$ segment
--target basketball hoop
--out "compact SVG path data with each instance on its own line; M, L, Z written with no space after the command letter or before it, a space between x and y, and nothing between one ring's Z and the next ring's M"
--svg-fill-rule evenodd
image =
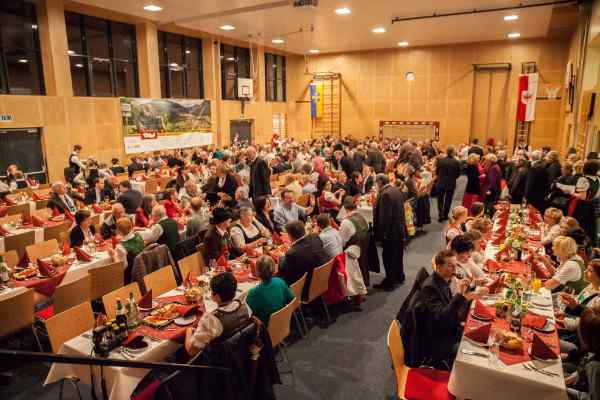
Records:
M561 88L561 84L545 84L544 87L544 91L545 89L547 99L552 100L553 100L557 99Z

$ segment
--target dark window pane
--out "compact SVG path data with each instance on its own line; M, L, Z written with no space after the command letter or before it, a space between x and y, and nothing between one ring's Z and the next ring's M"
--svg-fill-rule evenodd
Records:
M117 96L133 97L137 96L137 86L136 77L134 71L136 65L132 63L128 63L119 61L116 61L115 64L116 72L115 70L117 85Z
M282 56L278 56L276 60L276 68L277 74L276 79L283 79L284 73L284 67L283 58Z
M5 50L6 62L7 68L9 93L22 95L41 94L39 75L39 67L36 53L17 50Z
M159 58L159 65L166 65L167 63L166 50L166 33L162 32L158 32Z
M187 77L187 96L185 97L192 98L202 98L201 81L201 71L196 69L188 69L186 77Z
M114 96L111 74L111 62L103 62L91 61L92 80L92 84L93 96Z
M284 81L282 80L277 80L277 96L276 100L279 101L284 101L283 94L283 89Z
M223 98L226 99L235 99L235 93L234 89L236 81L234 80L229 79L225 81L225 92Z
M68 51L78 54L83 54L82 45L81 18L79 14L65 13L68 42Z
M182 39L181 35L167 34L168 61L170 65L176 64L179 66L183 64L183 58Z
M268 80L267 83L267 101L275 101L275 81L271 80Z
M109 52L108 42L107 21L91 17L85 16L85 32L87 43L88 55L95 57L104 58L108 59L110 57Z
M0 6L0 34L2 38L2 46L7 47L12 47L33 49L38 47L36 38L37 34L37 24L35 14L35 9L33 4L12 0L14 1L4 1Z
M170 81L171 97L176 98L185 98L184 88L184 84L183 80L184 76L183 70L179 67L170 67Z
M118 23L111 23L113 55L114 58L119 59L133 61L135 58L135 26Z
M237 51L238 55L237 59L238 71L238 77L243 78L249 78L250 76L249 49L244 49L238 48Z
M202 51L201 42L199 39L187 38L186 41L185 51L186 61L186 65L190 68L202 69L201 61Z
M86 75L87 65L87 59L83 57L70 56L70 60L71 70L71 75L73 84L73 88L74 96L88 96Z
M160 68L161 84L161 97L164 98L168 98L170 97L167 89L168 69L166 68Z
M3 69L4 61L1 52L0 55L0 93L4 93L2 94L8 93L8 89L6 79L5 81L4 67Z

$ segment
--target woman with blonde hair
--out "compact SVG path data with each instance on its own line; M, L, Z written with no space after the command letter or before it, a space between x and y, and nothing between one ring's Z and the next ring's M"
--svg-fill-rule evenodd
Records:
M469 210L473 203L481 201L481 187L480 183L484 175L480 165L479 164L480 156L476 153L472 153L468 156L467 161L466 174L468 179L463 198L463 206Z
M554 290L562 287L569 288L576 294L582 291L588 283L585 280L585 264L582 258L577 254L578 250L577 244L573 238L562 236L557 236L552 243L553 252L558 260L558 267L555 266L548 256L544 256L534 255L534 257L543 263L553 276L545 282L545 287L550 290Z
M561 221L563 217L563 212L557 208L551 207L546 209L543 216L544 225L543 227L542 244L546 246L551 245L556 237L560 236L561 230Z
M466 222L468 215L468 209L462 206L457 206L452 209L451 214L449 219L449 223L445 231L445 238L447 243L456 237L463 234L462 226Z

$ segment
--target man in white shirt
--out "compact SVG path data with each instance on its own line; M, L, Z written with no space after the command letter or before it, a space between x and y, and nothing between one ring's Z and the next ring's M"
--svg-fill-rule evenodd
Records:
M342 240L338 231L330 226L330 214L319 214L316 219L320 232L319 237L323 243L323 248L325 252L329 258L334 258L343 251L343 247Z
M274 219L276 226L279 231L283 230L283 227L289 222L296 221L303 217L310 215L314 208L311 206L305 208L298 205L295 201L293 192L287 189L284 189L281 194L281 200L274 211Z

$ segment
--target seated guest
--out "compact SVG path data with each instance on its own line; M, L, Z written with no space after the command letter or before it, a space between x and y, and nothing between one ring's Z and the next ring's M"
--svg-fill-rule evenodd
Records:
M239 215L239 220L231 229L231 238L236 249L241 253L245 253L252 252L256 247L260 247L267 242L267 239L271 237L271 233L259 222L254 217L254 213L251 208L245 207L241 207Z
M108 199L108 197L104 190L104 181L99 178L95 178L92 183L93 183L92 187L91 187L86 191L84 199L84 203L87 205L95 204L99 204L103 202Z
M484 265L485 261L485 243L482 234L476 230L472 229L464 234L464 237L468 239L473 245L473 249L471 253L471 258L481 269Z
M343 250L343 246L339 231L330 226L330 220L331 218L329 214L319 214L316 219L319 230L319 237L323 244L323 249L325 253L330 259L335 257L340 254Z
M348 177L346 173L343 171L339 171L336 176L337 176L336 182L333 186L332 191L334 193L338 192L340 189L345 191L343 192L348 193L348 190L349 192L347 185L348 181Z
M455 278L450 284L452 293L456 293L458 279L466 278L478 284L482 284L488 282L488 277L484 272L474 261L471 256L471 253L474 249L474 245L466 234L455 237L450 243L450 249L455 252L457 260Z
M189 356L193 356L202 352L207 345L213 340L220 337L228 337L236 331L248 324L251 316L251 312L248 306L244 303L238 300L234 300L237 289L237 282L233 274L226 272L214 276L210 282L210 287L212 295L212 300L219 306L214 311L203 314L196 328L187 328L185 336L185 349Z
M181 217L184 213L179 206L177 198L177 193L175 189L170 189L165 192L163 205L169 218L173 218L175 219Z
M492 234L493 225L490 219L486 217L480 217L472 221L470 229L479 231L481 234L484 240L489 240Z
M188 206L192 198L199 196L200 192L197 185L195 180L190 179L184 183L184 187L180 190L178 194L178 198L184 208Z
M123 217L118 219L116 223L117 227L117 232L122 238L115 248L115 252L117 257L117 261L122 261L125 272L125 284L131 283L131 268L133 265L134 260L137 255L142 252L145 246L144 238L137 232L133 231L133 225L130 219L126 217Z
M132 188L130 181L126 180L119 183L119 189L120 195L117 200L118 202L122 204L125 210L126 214L135 214L136 210L141 206L143 196L141 192Z
M249 190L248 186L244 185L237 187L235 194L236 207L239 209L244 208L253 208L253 204L249 197Z
M364 194L363 190L364 184L362 173L358 171L354 171L350 180L347 185L348 191L347 195L352 196L360 195Z
M274 223L272 205L269 196L260 196L253 200L253 204L255 212L255 218L267 229L272 233L275 232L275 227Z
M52 185L51 189L52 193L49 199L46 207L52 210L57 210L59 213L64 214L66 210L72 214L73 214L77 211L74 200L66 192L66 188L63 182L57 181Z
M112 158L111 161L111 165L110 169L113 175L121 174L122 173L126 172L125 168L119 164L119 159L115 158Z
M457 206L453 208L450 216L449 223L445 230L445 234L446 242L449 242L457 236L463 234L463 225L466 221L468 216L468 211L465 207L461 206Z
M70 246L75 247L80 247L85 243L83 242L94 240L95 230L95 226L91 224L90 218L91 214L89 210L79 210L74 214L75 222L75 226L70 230L69 237Z
M275 263L271 257L267 256L261 256L256 263L256 268L257 274L261 281L257 286L251 289L248 293L246 301L255 316L259 318L267 326L271 315L280 310L294 299L294 295L283 279L273 276L275 272Z
M562 211L553 207L551 207L545 210L543 218L544 222L543 230L543 234L541 243L545 246L551 246L553 242L556 237L560 236L561 230L561 222L563 215Z
M119 183L119 179L115 176L109 176L104 182L104 198L108 199L110 201L114 201L117 200L119 188L118 190Z
M210 225L209 220L209 215L208 211L204 209L204 201L199 197L195 197L190 200L190 210L191 212L187 219L186 232L186 238L191 238L196 236L202 232L208 231Z
M564 216L566 217L563 217L560 223L560 227L561 235L566 236L568 231L581 228L580 227L578 222L575 218L568 216Z
M204 238L204 243L206 251L205 257L209 264L214 261L216 261L222 254L226 257L233 252L233 259L240 254L235 251L230 235L229 230L232 218L230 210L218 207L213 210L210 222L211 225Z
M150 224L151 220L152 210L157 203L155 199L155 196L150 194L151 195L144 195L142 199L142 203L140 207L136 210L135 217L135 227L144 228L148 228Z
M472 229L472 222L476 219L482 217L484 217L485 209L484 204L481 202L476 201L471 204L471 206L469 210L469 215L464 225L467 231L471 229Z
M155 205L152 210L152 223L149 236L145 239L149 243L157 242L157 243L166 245L172 254L176 254L175 252L176 246L180 239L179 232L179 228L176 221L168 217L164 206L160 205Z
M336 218L343 200L345 193L344 189L339 189L332 193L332 184L330 180L325 181L321 188L320 187L321 194L318 200L319 207L321 212L325 212L330 214L334 218Z
M284 189L281 194L281 200L274 211L274 220L277 231L281 231L287 223L299 220L311 214L314 208L311 206L305 208L298 205L295 200L292 192L288 190Z
M587 284L585 280L585 265L583 259L577 254L578 250L577 244L573 238L563 236L559 236L554 239L552 247L553 253L558 260L559 264L557 268L548 256L540 256L538 253L534 253L534 258L543 263L553 276L545 282L545 287L550 290L557 290L565 286L571 288L576 295L581 292Z
M129 177L133 176L134 172L141 171L145 170L145 167L140 158L136 156L135 156L131 158L131 163L128 165L127 170Z
M29 187L29 184L23 172L21 171L16 171L14 177L15 175L15 182L14 180L15 185L15 189L23 189Z
M103 222L100 228L100 233L103 239L109 239L117 234L117 222L120 218L125 217L125 211L122 204L118 203L114 203L112 207L112 212L110 216L105 217Z
M321 240L317 235L305 233L305 225L299 220L288 222L285 226L285 231L288 235L291 241L291 246L280 262L279 270L277 275L285 280L288 285L292 284L302 277L304 273L308 273L305 285L303 289L303 300L307 297L314 268L321 266L330 260L323 248L323 244Z
M564 315L556 314L556 319L560 321L566 330L572 332L576 332L579 324L579 318L585 308L600 307L600 259L595 259L590 262L585 270L586 280L589 284L582 290L578 296L574 296L563 292L560 293L561 302L567 306Z
M420 358L419 363L423 361L434 368L449 370L453 363L462 331L461 322L465 319L469 300L478 299L487 293L487 289L481 288L473 292L467 291L471 282L467 279L461 280L458 284L456 294L452 295L450 291L450 283L455 274L457 262L455 253L451 250L442 250L434 257L435 270L423 283L420 291L416 294L413 306L419 316L417 332L412 333L419 335L420 343L419 350Z

